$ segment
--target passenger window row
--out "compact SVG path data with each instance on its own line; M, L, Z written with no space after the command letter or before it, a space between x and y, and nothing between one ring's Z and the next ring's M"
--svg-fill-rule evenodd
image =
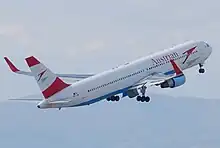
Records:
M141 73L145 71L143 70L141 70L139 71L128 75L115 80L105 84L99 86L95 88L93 88L89 90L88 91L88 92L93 91L99 89L103 87L105 87L111 84L113 84L120 81L131 77Z

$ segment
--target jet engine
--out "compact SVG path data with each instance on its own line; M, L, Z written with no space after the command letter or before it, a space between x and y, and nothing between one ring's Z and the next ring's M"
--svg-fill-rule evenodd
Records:
M168 87L172 88L180 86L184 84L186 80L185 75L180 75L178 76L177 76L167 80L164 82L160 84L161 88L168 88Z

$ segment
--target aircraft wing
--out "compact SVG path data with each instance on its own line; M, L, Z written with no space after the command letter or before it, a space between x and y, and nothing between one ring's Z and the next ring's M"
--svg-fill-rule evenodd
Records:
M168 79L172 78L174 76L173 74L167 75L160 73L161 74L155 73L154 73L150 75L141 80L133 85L132 88L135 87L146 85L150 86L155 85L157 85L158 82L159 84L163 82Z
M132 88L138 88L144 85L149 86L153 86L153 85L157 86L166 81L167 80L179 75L183 74L182 70L179 67L174 61L175 60L170 60L171 65L172 63L173 69L173 73L167 75L161 72L156 73L156 72L151 74L138 82L133 85Z
M13 72L17 74L19 74L29 76L33 76L33 74L31 72L27 71L23 71L18 69L9 59L10 58L4 57L5 60L7 64L11 70ZM80 79L84 79L92 76L95 74L55 74L59 77L64 78L69 78Z

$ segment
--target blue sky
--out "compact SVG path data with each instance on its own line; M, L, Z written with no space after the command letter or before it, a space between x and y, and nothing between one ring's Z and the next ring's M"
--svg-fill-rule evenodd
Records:
M220 29L219 8L219 2L213 0L207 1L191 0L180 1L170 0L164 1L154 0L113 0L109 1L93 0L72 1L68 0L59 1L53 0L42 0L34 1L23 0L17 1L12 0L8 1L0 1L0 55L3 59L0 63L2 77L0 77L2 89L0 101L0 115L3 121L0 127L0 137L3 141L4 146L13 147L17 141L18 146L29 147L31 142L36 144L42 141L42 145L48 146L52 145L57 147L62 145L73 146L85 146L100 147L104 144L114 147L133 147L138 144L142 147L150 146L161 147L165 145L169 147L184 146L195 148L205 146L198 143L203 142L219 146L218 139L219 135L218 104L218 98L219 93L218 86L220 72L217 67L220 43L219 38ZM3 60L4 55L10 57L21 69L29 70L23 58L34 55L55 72L64 73L97 73L152 53L192 39L208 41L213 47L213 53L205 66L207 72L203 75L198 75L198 66L186 71L187 81L185 85L179 88L164 90L157 88L150 88L148 93L158 93L166 98L161 102L146 104L138 104L133 100L124 100L116 105L110 105L103 103L85 108L65 110L61 112L36 110L36 104L10 103L4 100L40 92L33 78L12 74ZM178 97L191 99L199 97L204 99L183 101ZM162 99L156 96L153 100ZM146 141L145 136L151 139ZM177 97L177 101L171 97ZM185 132L187 129L193 132ZM19 138L14 137L19 134ZM23 141L29 139L27 143ZM170 100L167 96L171 96Z

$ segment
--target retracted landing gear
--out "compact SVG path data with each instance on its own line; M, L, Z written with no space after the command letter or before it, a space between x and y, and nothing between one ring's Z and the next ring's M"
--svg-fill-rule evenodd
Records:
M203 68L203 64L200 63L199 65L200 69L199 67L199 73L205 73L205 69Z
M149 102L150 101L150 97L149 96L145 96L146 91L147 87L143 85L140 89L140 92L142 96L137 96L136 100L138 101L145 102Z
M118 96L110 96L112 97L108 97L107 100L108 101L119 101L120 99L120 97Z

